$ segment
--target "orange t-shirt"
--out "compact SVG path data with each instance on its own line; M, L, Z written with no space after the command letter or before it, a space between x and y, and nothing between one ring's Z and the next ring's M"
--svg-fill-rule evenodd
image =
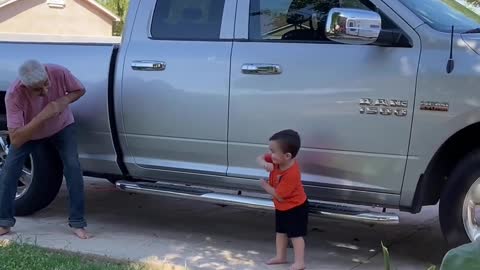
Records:
M307 197L302 184L301 179L301 174L298 163L296 161L293 166L286 170L282 172L279 167L275 165L275 169L270 173L269 184L274 188L276 193L283 201L278 201L275 197L273 200L276 209L280 211L285 211L301 205L307 200Z

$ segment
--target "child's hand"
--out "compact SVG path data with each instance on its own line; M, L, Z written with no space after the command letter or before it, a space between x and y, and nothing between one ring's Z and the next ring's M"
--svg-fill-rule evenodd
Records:
M270 186L268 182L266 180L262 179L260 179L260 183L262 187L262 188L266 190L267 187Z
M272 163L268 163L266 161L263 165L264 169L268 172L272 172L274 169L274 165Z
M269 162L266 161L266 155L262 155L258 157L257 158L257 163L268 172L272 172L274 170L274 166L273 163Z

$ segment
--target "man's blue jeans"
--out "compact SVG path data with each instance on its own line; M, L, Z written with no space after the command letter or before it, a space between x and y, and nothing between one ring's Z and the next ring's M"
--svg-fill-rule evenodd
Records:
M87 226L84 216L84 194L83 175L79 161L75 131L75 126L73 124L66 127L61 131L51 137L44 139L31 141L16 149L12 146L10 146L8 155L5 163L0 173L0 227L8 228L14 226L16 221L14 217L14 202L17 190L18 180L21 176L24 163L26 159L40 144L47 143L51 143L57 150L63 163L63 170L66 181L70 199L70 208L69 225L74 228L83 228Z

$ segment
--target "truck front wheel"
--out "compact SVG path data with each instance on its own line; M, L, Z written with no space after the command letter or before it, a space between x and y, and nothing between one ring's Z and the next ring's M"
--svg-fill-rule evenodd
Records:
M440 201L440 222L443 234L451 247L456 247L469 242L474 241L480 237L480 151L476 151L469 155L459 163L453 171L446 184L443 190Z
M43 145L36 150L27 159L24 165L22 174L18 181L17 191L15 199L15 212L17 216L23 216L30 215L46 207L56 198L62 183L63 177L62 164L55 150L47 145ZM3 131L0 140L0 170L3 166L8 154L8 137Z

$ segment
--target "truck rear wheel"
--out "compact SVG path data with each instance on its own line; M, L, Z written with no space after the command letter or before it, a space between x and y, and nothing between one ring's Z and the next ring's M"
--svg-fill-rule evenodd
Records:
M15 211L17 216L23 216L30 215L46 207L56 198L62 183L63 177L62 164L55 150L47 145L43 145L38 150L32 153L25 163L22 174L18 181L17 191L15 201ZM8 154L8 137L3 131L0 140L0 168L3 167L5 161Z
M474 241L480 237L480 151L475 151L460 162L452 173L442 193L440 201L440 222L443 234L451 247L456 247L469 242Z

